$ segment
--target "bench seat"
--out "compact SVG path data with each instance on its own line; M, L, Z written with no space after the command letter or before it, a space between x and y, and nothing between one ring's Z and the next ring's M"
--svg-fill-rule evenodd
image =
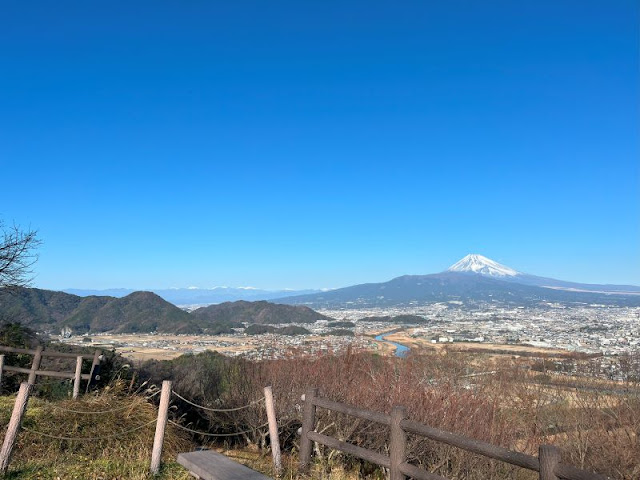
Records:
M230 459L224 455L211 450L204 450L185 453L180 453L177 459L178 463L187 469L197 478L204 480L271 480L270 478Z

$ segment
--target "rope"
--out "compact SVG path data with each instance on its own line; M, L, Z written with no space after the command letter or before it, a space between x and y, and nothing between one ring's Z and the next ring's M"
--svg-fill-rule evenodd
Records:
M216 409L203 406L195 403L183 397L176 392L172 390L173 394L182 400L191 405L204 410L215 412L229 412L243 410L263 401L265 397L261 397L260 399L243 406L235 408L223 409Z
M252 432L261 428L263 428L269 424L268 422L255 428L250 429L243 431L233 433L221 434L217 434L198 431L190 429L175 422L169 419L168 422L177 427L183 430L187 431L191 433L205 436L216 437L224 437L235 436L247 433Z
M157 418L149 422L126 431L115 434L108 435L97 437L70 437L53 435L38 431L27 428L23 426L22 429L29 433L50 438L55 439L61 440L76 441L94 441L107 439L112 438L116 438L133 432L139 430L152 424L157 422Z
M56 409L71 413L80 414L104 414L116 412L120 411L125 410L132 407L132 405L126 405L108 410L92 411L87 411L75 410L59 406L54 403L50 403L47 405ZM148 401L153 398L160 393L160 389L158 391L144 399Z

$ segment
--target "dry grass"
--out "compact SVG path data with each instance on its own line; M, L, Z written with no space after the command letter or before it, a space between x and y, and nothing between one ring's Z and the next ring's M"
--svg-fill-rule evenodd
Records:
M23 427L13 451L8 478L15 479L145 479L149 477L148 472L155 426L156 407L141 395L123 395L115 389L108 389L95 396L87 396L77 401L48 402L37 398L31 398L23 422ZM180 432L168 424L163 451L163 471L160 478L185 480L190 478L187 472L174 462L178 452L193 450L194 444ZM0 421L4 425L8 424L15 396L0 397ZM60 437L87 438L99 437L99 440L75 441L56 439L32 432L37 432ZM89 412L111 411L107 413L77 414L70 410ZM134 432L129 431L139 426L143 426Z
M486 351L490 353L494 352L499 355L530 354L539 354L551 356L556 356L560 358L572 354L566 350L548 347L538 347L520 344L508 344L486 343L466 342L444 343L432 343L430 339L422 337L412 337L413 329L408 329L385 336L386 339L406 345L419 352L422 349L440 351L463 352L481 352Z
M619 480L638 480L639 476L640 440L640 400L634 392L593 391L590 381L573 377L576 388L533 383L531 373L510 357L501 359L482 354L444 355L434 353L401 360L360 354L262 362L237 366L238 372L224 394L225 404L240 405L263 385L272 385L285 448L296 449L296 432L300 424L300 395L312 386L320 388L320 394L333 400L380 412L388 412L393 405L404 405L408 410L410 418L421 423L535 456L541 443L552 443L561 448L566 461L586 470L603 473ZM412 437L408 444L411 461L446 478L472 480L522 480L536 475L450 447ZM318 409L316 429L327 429L325 434L382 453L386 453L388 434L387 428ZM323 467L321 478L335 470L350 472L360 467L361 477L374 478L381 470L371 471L363 464L324 448L315 450L315 461ZM244 412L236 418L241 425L258 425L265 420L256 412L256 419ZM469 377L469 373L495 371L495 374ZM179 385L188 391L189 383ZM191 361L198 364L199 359L195 357Z
M283 471L280 480L359 480L363 478L359 469L348 469L338 461L329 466L316 462L310 466L310 471L306 474L300 474L298 466L298 456L284 452L282 456L282 461ZM267 451L261 451L255 448L229 449L216 448L215 450L221 453L237 462L275 479L275 472L273 466L271 454ZM380 480L385 476L379 475Z

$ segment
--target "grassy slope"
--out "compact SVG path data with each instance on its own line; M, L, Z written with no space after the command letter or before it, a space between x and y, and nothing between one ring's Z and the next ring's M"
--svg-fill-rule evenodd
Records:
M148 474L155 423L118 439L111 438L100 441L84 442L74 442L40 437L28 430L48 433L61 436L86 437L114 435L136 425L142 425L155 419L155 407L141 396L120 396L102 392L99 396L88 396L76 402L69 400L53 402L30 398L23 424L25 428L18 436L7 475L3 478L15 480L140 480L144 479L175 480L193 480L190 474L175 461L178 452L193 450L196 445L174 428L168 424L164 444L161 474L156 478ZM323 466L315 461L309 476L299 475L296 455L283 452L283 480L293 480L311 478L327 478L331 480L353 480L360 478L356 472L348 472L340 465L334 465L328 475ZM238 462L272 477L274 473L270 453L249 448L229 450L218 448L213 444L209 446ZM0 424L4 426L1 433L3 437L9 420L16 395L0 396ZM115 408L121 410L110 414L78 415L68 410L99 411Z
M108 438L98 441L73 442L42 437L24 430L19 434L6 478L13 479L143 479L150 478L148 472L155 425L151 424L137 431L123 435L119 438ZM61 436L86 437L118 435L132 427L152 422L156 416L155 407L141 396L118 396L107 392L97 396L90 396L78 401L47 402L36 398L30 398L23 425L27 429ZM164 445L162 475L156 478L183 480L193 478L174 461L179 451L191 451L195 445L168 424ZM0 424L7 426L15 396L0 397ZM70 412L69 409L84 411L98 411L114 409L120 409L114 413L81 415Z

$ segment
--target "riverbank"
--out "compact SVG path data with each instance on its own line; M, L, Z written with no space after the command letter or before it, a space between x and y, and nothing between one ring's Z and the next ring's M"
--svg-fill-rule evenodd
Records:
M403 344L386 339L386 337L395 334L399 332L397 329L392 331L377 335L373 338L378 341L384 342L393 346L395 349L394 356L403 358L407 356L411 348Z

